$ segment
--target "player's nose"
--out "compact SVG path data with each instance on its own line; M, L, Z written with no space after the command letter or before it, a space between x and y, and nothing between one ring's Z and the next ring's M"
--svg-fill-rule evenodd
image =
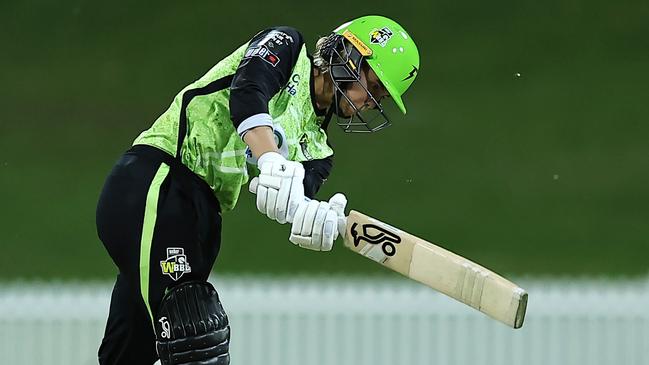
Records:
M374 109L378 106L377 105L373 98L372 98L368 96L363 105L361 109Z

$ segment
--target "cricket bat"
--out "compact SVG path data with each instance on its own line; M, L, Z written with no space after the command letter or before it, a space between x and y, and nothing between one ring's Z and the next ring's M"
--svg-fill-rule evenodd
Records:
M448 250L352 209L348 215L344 243L347 248L409 278L417 281L450 297L468 305L497 320L513 328L519 328L523 325L526 309L528 295L525 290L494 272ZM251 181L249 188L251 192L255 193L257 183L256 178Z
M413 279L448 296L468 305L501 322L514 328L519 328L523 325L528 297L526 291L510 281L487 269L465 258L445 249L357 211L352 210L348 216L344 242L347 248L409 278Z

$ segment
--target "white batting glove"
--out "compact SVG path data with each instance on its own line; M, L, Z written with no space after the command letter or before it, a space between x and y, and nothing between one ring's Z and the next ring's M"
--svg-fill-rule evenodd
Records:
M329 203L315 200L310 200L306 199L299 205L295 214L290 236L289 241L303 248L319 251L331 251L334 241L338 236L339 232L338 227L338 215L331 207Z
M304 169L301 163L288 160L278 153L274 152L266 152L259 157L258 161L258 165L260 172L258 183L256 190L256 205L258 210L269 218L282 224L293 221L293 216L300 202L304 202L304 188L303 184L304 174Z
M345 214L345 208L347 204L347 199L345 195L341 193L337 193L329 199L329 204L331 208L337 215L337 228L340 236L343 237L345 236L347 222L347 218Z

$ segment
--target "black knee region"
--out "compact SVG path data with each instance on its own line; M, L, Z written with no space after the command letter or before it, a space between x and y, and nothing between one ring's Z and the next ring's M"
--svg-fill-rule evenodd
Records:
M194 281L181 284L173 288L164 296L157 314L155 323L157 340L156 345L162 365L190 365L194 364L207 365L229 365L229 346L230 330L227 316L220 302L215 288L209 282L198 282Z

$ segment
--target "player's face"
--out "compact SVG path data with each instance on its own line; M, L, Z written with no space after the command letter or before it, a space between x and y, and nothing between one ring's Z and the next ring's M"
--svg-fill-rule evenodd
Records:
M357 110L362 111L368 109L373 109L377 107L376 102L380 103L382 98L389 97L389 94L373 70L365 64L360 73L360 82L352 82L345 92L347 96L356 108L356 111L344 97L340 102L340 110L344 117L351 117Z

